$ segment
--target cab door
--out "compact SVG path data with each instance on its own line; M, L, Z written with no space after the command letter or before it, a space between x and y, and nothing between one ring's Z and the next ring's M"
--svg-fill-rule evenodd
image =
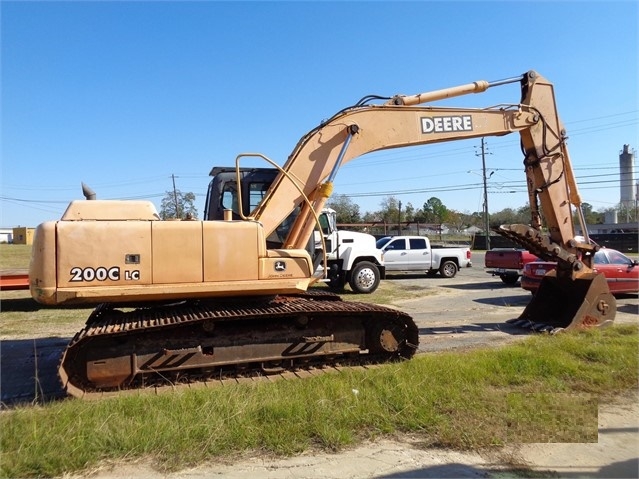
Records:
M403 271L409 269L409 257L406 240L405 238L397 238L392 240L384 246L383 250L384 252L384 263L387 271Z
M424 271L430 269L431 261L431 251L427 248L426 239L424 238L410 238L409 243L408 258L411 271L412 270Z

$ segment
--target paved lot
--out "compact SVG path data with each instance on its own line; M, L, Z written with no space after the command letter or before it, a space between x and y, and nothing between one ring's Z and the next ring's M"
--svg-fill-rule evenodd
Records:
M461 270L454 279L428 278L422 275L392 275L387 279L408 288L418 288L424 290L425 294L422 298L398 303L400 309L412 315L420 329L420 351L428 351L461 348L480 344L495 345L522 338L530 333L509 325L505 321L519 317L533 296L518 285L510 286L503 284L499 278L490 276L483 269L483 253L473 253L473 267ZM637 323L639 312L639 299L636 294L617 297L617 313L614 323Z

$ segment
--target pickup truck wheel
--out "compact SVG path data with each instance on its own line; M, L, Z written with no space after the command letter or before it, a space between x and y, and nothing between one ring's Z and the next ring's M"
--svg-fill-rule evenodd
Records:
M362 261L354 267L351 273L349 284L352 290L357 293L364 294L368 294L374 292L379 285L380 279L380 274L378 269L375 264L367 261Z
M447 278L453 278L456 274L458 270L456 263L453 261L446 261L441 264L439 271L441 276Z
M507 285L515 285L517 282L519 277L510 275L509 276L505 275L500 276L500 277L503 283Z

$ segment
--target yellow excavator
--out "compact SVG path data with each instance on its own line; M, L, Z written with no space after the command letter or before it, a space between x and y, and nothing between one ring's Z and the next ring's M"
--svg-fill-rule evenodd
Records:
M219 221L161 221L151 201L80 200L71 202L60 220L43 223L36 228L29 274L31 295L39 302L50 305L94 304L98 305L64 352L58 373L68 394L81 397L105 391L138 388L168 381L194 381L257 370L266 373L335 362L382 361L413 357L418 345L418 328L407 314L381 306L344 301L338 296L310 286L317 281L314 259L307 249L339 168L348 161L377 150L490 136L519 132L531 211L530 225L503 225L499 231L543 259L558 262L557 271L547 277L518 321L546 331L611 324L617 308L604 278L591 269L595 246L589 241L566 143L566 134L557 114L553 85L532 70L522 75L494 82L481 81L415 95L387 97L369 96L340 111L303 136L282 168L261 154L237 156L238 184L241 158L258 155L280 171L269 190L251 214ZM489 88L512 83L521 84L521 102L473 109L430 106L438 100L484 92ZM577 211L584 237L574 235L573 207Z

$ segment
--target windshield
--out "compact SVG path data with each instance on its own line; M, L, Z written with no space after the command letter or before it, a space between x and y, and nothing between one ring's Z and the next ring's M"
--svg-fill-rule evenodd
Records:
M376 248L378 249L382 249L391 239L391 237L385 237L378 240L377 240L376 244Z
M330 224L330 220L328 214L324 213L321 213L319 217L319 221L321 229L323 234L327 235L331 233Z

